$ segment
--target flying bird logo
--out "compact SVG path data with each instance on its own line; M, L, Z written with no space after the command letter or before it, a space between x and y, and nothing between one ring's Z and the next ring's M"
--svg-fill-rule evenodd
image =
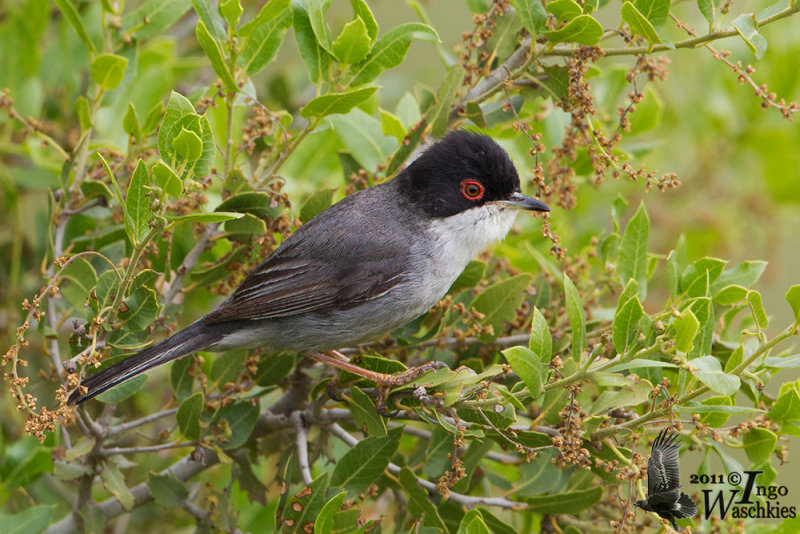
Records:
M681 440L678 433L665 428L661 431L652 445L650 457L647 464L648 492L647 499L635 501L634 505L645 511L656 512L660 517L670 521L674 530L679 530L675 518L689 518L695 516L698 510L695 503L689 495L680 491L679 446Z

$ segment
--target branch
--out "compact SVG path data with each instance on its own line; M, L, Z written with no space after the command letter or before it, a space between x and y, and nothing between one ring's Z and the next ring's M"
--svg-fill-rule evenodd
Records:
M294 412L291 417L294 423L296 434L296 440L298 460L304 483L310 487L313 480L309 464L308 453L308 435L305 421L302 412Z

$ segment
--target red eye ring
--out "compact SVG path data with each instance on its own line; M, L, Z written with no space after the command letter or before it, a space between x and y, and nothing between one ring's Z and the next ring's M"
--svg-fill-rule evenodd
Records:
M467 200L474 201L480 200L484 196L485 190L484 186L476 180L472 179L466 179L461 181L461 193Z

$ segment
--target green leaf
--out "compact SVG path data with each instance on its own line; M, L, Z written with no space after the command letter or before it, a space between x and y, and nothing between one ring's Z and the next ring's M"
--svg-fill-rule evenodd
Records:
M767 266L767 262L761 261L745 261L735 267L723 271L713 282L710 288L711 296L715 295L724 288L731 285L738 285L747 288L753 285L760 277Z
M192 357L184 357L171 364L170 371L170 381L174 397L179 403L192 394L193 376L189 375L189 370L194 361Z
M403 61L413 39L420 39L435 42L439 42L439 35L433 28L425 24L415 22L402 24L392 29L377 41L369 55L361 62L351 67L352 77L351 86L363 85L373 80L384 70L395 67Z
M224 42L227 38L226 32L217 10L211 0L192 0L192 5L199 18L210 32L216 42Z
M488 125L481 107L477 102L471 101L466 103L464 116L474 123L474 124L480 128L487 128Z
M172 473L161 474L149 472L147 484L151 491L151 494L155 502L166 508L177 508L181 506L181 502L188 497L188 490L185 484L177 479Z
M402 433L402 427L398 427L389 430L386 437L371 437L364 439L347 452L337 463L334 469L331 481L332 485L345 488L351 497L357 496L382 475L398 447Z
M78 117L80 126L82 131L86 131L93 126L91 118L88 100L84 96L80 96L76 101L76 114ZM125 124L125 119L127 119L127 113L124 120L123 118L123 124Z
M587 345L587 337L584 310L581 301L580 295L577 289L565 272L564 274L564 286L566 309L572 332L572 342L571 346L573 358L579 362Z
M800 420L800 395L796 389L790 388L779 395L768 413L768 417L771 421L782 422L787 422Z
M299 51L305 65L310 81L314 83L318 83L322 80L326 78L330 67L330 55L324 48L320 46L314 34L304 2L296 2L292 4L293 14L293 28Z
M80 40L86 44L91 53L95 53L96 49L88 34L88 33L79 14L70 0L54 0L54 2L65 18L75 30Z
M63 269L61 275L63 279L69 280L69 284L61 284L61 292L70 304L77 310L83 309L85 301L97 284L97 273L91 263L82 258L73 261Z
M179 20L189 9L191 5L191 0L148 0L133 11L123 17L122 26L123 31L131 33L138 39L146 40L161 34Z
M575 18L562 28L552 31L545 31L541 34L552 43L567 42L573 42L589 46L593 46L598 43L603 33L603 29L600 23L590 15L582 14Z
M767 40L758 33L757 29L755 16L751 13L746 13L740 15L733 20L731 24L736 30L751 50L757 59L761 60L767 48Z
M677 413L696 413L700 414L715 413L737 414L741 414L757 412L764 412L758 408L739 406L713 405L700 404L691 400L686 406L675 406L674 408Z
M340 492L327 501L320 511L314 522L314 534L331 534L334 527L334 516L343 505L346 494L345 492Z
M122 81L128 62L128 58L113 54L100 54L92 61L90 69L90 78L104 89L109 90L116 88Z
M95 398L100 401L107 404L115 404L123 401L135 394L143 385L150 376L146 374L140 374L102 393Z
M307 10L313 31L319 44L327 51L332 54L332 38L330 30L328 26L326 18L327 12L330 6L330 0L307 0Z
M246 401L228 405L221 409L214 418L214 423L217 424L223 419L227 421L231 432L232 433L223 447L224 451L238 448L245 444L251 435L259 416L259 411L258 406Z
M374 43L377 39L379 27L377 22L366 0L350 0L351 5L355 16L360 17L366 26L368 36L371 43Z
M729 396L735 394L738 390L740 386L740 380L738 376L723 373L720 362L713 356L708 355L690 360L689 364L699 369L692 374L713 391L722 395Z
M585 490L568 491L555 494L528 496L521 497L521 499L529 505L528 509L540 514L575 514L592 506L599 502L603 494L603 489L600 487L593 487Z
M211 383L215 384L221 389L226 383L231 382L236 378L243 369L245 360L248 356L248 352L243 350L229 351L224 357L216 358L213 363L210 371L208 375Z
M796 354L789 356L769 356L765 358L763 363L765 367L776 368L795 368L800 367L800 354Z
M149 175L145 164L143 160L139 159L131 179L126 198L126 210L130 220L130 232L132 241L137 244L143 242L150 230L149 223L151 211L146 189L149 185Z
M391 136L398 140L401 144L405 136L406 129L401 120L397 116L385 110L381 109L380 112L382 134Z
M587 14L591 14L598 9L598 0L584 0L583 7L583 12Z
M512 321L517 311L522 302L532 277L530 274L524 273L498 282L487 287L473 300L472 307L486 316L481 322L485 325L491 325L494 330L495 337L501 334L504 321Z
M255 27L249 37L240 57L239 63L248 76L253 76L262 70L275 55L282 43L288 28L292 25L293 13L291 9L285 9L275 18Z
M800 322L800 285L794 285L786 292L785 298L790 305L794 313L794 320L796 324Z
M626 227L621 244L618 268L622 284L626 285L631 278L638 282L640 302L645 300L647 293L647 246L649 234L649 219L643 203L642 203Z
M292 0L271 0L263 4L258 14L252 19L239 28L238 33L240 36L248 38L252 36L255 30L265 25L269 22L275 19L280 15L284 14L284 12L289 6ZM303 0L297 0L298 4L304 5Z
M459 525L457 534L491 534L483 519L481 512L476 509L471 509L465 513Z
M516 346L501 351L514 371L523 381L534 400L538 398L543 391L542 384L542 365L539 356L528 348L520 346Z
M181 126L181 121L188 116L195 115L195 111L190 101L185 97L173 91L170 96L162 122L158 132L158 147L162 158L166 161L173 161L173 156L172 143L174 138L180 130Z
M110 461L104 463L104 468L102 472L103 480L107 490L118 499L124 510L131 511L135 503L134 495L128 487L117 463Z
M428 497L427 491L421 488L417 483L417 479L413 472L407 467L403 467L398 475L399 482L405 493L409 498L408 508L409 513L415 518L422 521L424 525L446 531L446 527L437 509L431 502ZM447 441L452 442L448 434Z
M681 281L682 289L691 297L708 296L710 284L716 281L720 276L727 262L716 258L709 257L705 257L696 261L687 267L681 277Z
M180 160L190 164L199 159L202 154L203 142L198 134L181 126L180 132L173 138L172 148L176 157Z
M310 196L303 205L300 212L300 218L303 223L306 223L314 217L329 207L331 203L335 189L319 189Z
M442 83L437 94L437 103L429 113L427 118L429 124L432 124L432 132L435 137L443 137L447 131L449 117L451 108L456 96L457 91L463 81L464 75L464 71L460 64L456 64L449 68Z
M758 427L749 429L743 436L743 444L745 452L748 458L753 464L757 464L767 460L774 451L777 444L777 435L768 429Z
M250 213L258 217L264 217L271 214L270 207L272 199L268 193L256 191L251 191L238 194L231 197L221 203L215 210L222 212Z
M634 34L642 36L652 44L660 43L661 41L652 23L636 8L632 2L625 2L622 7L621 11L622 19L627 23Z
M347 23L342 30L339 36L332 44L332 52L339 62L345 64L353 64L362 61L370 51L371 43L365 23L360 17L356 17L355 19Z
M181 432L188 440L195 440L200 437L201 431L199 418L203 408L203 393L198 391L181 402L176 413L176 418Z
M316 97L309 101L302 109L300 113L304 118L315 117L322 117L334 114L344 114L349 112L355 107L373 95L378 88L377 86L370 86L339 93L330 93Z
M606 369L606 372L611 373L616 373L620 371L639 368L666 367L673 368L678 367L674 364L656 360L640 359L636 359L631 361L625 362L615 365L610 368Z
M3 526L3 532L7 534L29 534L41 532L50 524L54 506L48 505L35 505L15 514L0 514L0 522Z
M227 221L224 228L225 232L231 237L238 235L247 238L251 236L260 236L266 234L266 224L263 220L249 213L244 213L240 218Z
M553 0L548 2L545 7L546 11L554 15L558 21L562 22L565 21L570 20L583 13L583 10L579 4L573 0Z
M700 11L707 20L709 24L713 24L719 16L722 0L697 0L697 4Z
M277 521L284 525L293 525L294 529L283 528L282 532L299 534L303 532L309 532L311 524L316 520L324 507L326 491L328 487L329 473L325 472L312 481L310 485L306 486L303 490L289 498L286 504L279 503L277 513ZM296 468L296 462L287 462L287 466Z
M532 36L536 36L547 29L545 24L549 16L540 0L511 0L511 3L515 9L524 27Z
M123 129L126 133L135 138L139 137L141 134L139 123L135 108L132 102L128 102L127 110L123 118ZM88 101L86 101L86 107L87 119L88 117Z
M370 171L376 169L378 165L386 165L387 158L397 145L397 141L391 137L383 135L379 121L359 108L356 108L346 115L333 115L327 119L331 124L338 138L362 167Z
M592 406L591 413L595 414L599 414L609 409L617 407L636 406L648 400L649 396L652 391L652 386L649 381L643 379L632 386L632 389L610 390L603 391Z
M482 280L487 267L486 263L479 260L472 260L459 276L450 288L449 293L454 294L460 290L466 288L473 288Z
M215 211L216 212L204 213L193 213L179 216L169 215L164 216L170 221L177 223L189 222L204 223L211 223L222 222L242 218L242 213L233 212Z
M379 437L387 435L386 425L383 419L378 413L375 405L371 399L360 389L355 386L351 388L351 398L350 409L357 426L369 436L375 436Z
M668 288L672 297L677 297L680 292L680 271L677 264L676 257L676 253L673 249L667 257L667 280Z
M747 292L746 300L751 310L753 316L759 329L763 330L767 328L769 324L769 319L763 306L761 294L757 291L751 290Z
M202 20L198 20L196 28L196 36L200 44L210 61L214 70L220 78L227 89L231 92L238 92L238 87L234 78L228 67L219 44L212 36L207 27ZM228 4L232 3L238 6L238 0L229 0Z
M539 358L542 363L549 363L552 358L552 347L553 343L551 334L546 319L539 309L534 306L531 328L531 335L529 343L529 347Z
M153 178L158 186L166 193L176 198L180 197L183 191L183 186L181 181L177 174L162 160L158 160L153 166L151 170Z
M693 348L693 341L699 329L700 324L697 318L691 310L685 310L679 318L673 320L672 325L675 329L676 333L675 344L675 348L680 352L688 353Z
M713 302L720 305L727 306L737 303L745 299L749 289L739 285L729 285L716 292L713 297Z
M655 29L659 29L666 23L669 13L671 0L633 0L633 3L638 12L646 18L652 25Z
M624 354L631 342L636 338L639 324L639 322L644 315L644 311L641 304L636 296L634 296L623 303L620 300L620 305L616 311L613 322L612 331L612 337L614 345L618 353ZM630 283L636 283L632 279Z
M240 18L243 10L240 4L239 0L227 0L219 2L218 9L219 13L224 19L230 28L234 29L238 27Z
M700 325L700 328L694 340L694 345L689 354L692 358L697 356L711 354L713 335L715 327L714 320L714 311L711 300L706 297L700 297L693 300L689 308L698 320Z

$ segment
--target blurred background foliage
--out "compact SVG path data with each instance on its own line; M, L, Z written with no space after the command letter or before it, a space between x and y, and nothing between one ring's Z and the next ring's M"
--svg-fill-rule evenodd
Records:
M588 156L580 152L572 163L574 192L550 191L555 207L548 224L567 257L562 269L588 264L597 238L619 229L643 200L650 218L648 251L663 259L683 236L688 260L714 255L734 263L756 259L770 262L757 285L772 320L767 334L772 337L795 318L783 299L788 287L798 282L800 203L800 123L786 120L775 107L764 110L750 87L707 49L680 49L656 55L668 59L665 79L646 83L640 76L636 88L646 96L630 116L631 129L617 148L629 155L632 167L676 175L682 186L648 192L647 181L608 177L596 184ZM50 273L51 193L61 187L62 159L53 143L70 152L81 141L81 96L86 96L91 58L87 46L63 15L65 0L57 2L5 0L0 6L0 82L21 120L0 109L0 331L4 345L13 345L23 314L19 303L37 293ZM434 100L449 67L463 50L462 33L475 30L474 15L490 8L486 0L399 2L369 2L382 34L401 23L425 20L437 31L441 41L414 40L404 61L379 77L380 89L348 115L334 115L304 139L280 168L280 198L269 208L286 217L271 228L277 236L290 229L307 200L331 188L334 202L386 165L427 102ZM197 17L187 1L173 2L180 14L173 25L137 32L135 45L114 51L129 60L120 84L107 92L92 116L93 150L123 153L132 148L125 118L132 103L140 124L176 90L197 105L214 95L217 76L196 37ZM42 446L25 432L17 409L7 396L0 405L0 443L2 447L0 502L9 514L40 504L53 505L52 520L64 516L73 491L127 499L119 464L102 489L61 484L79 471L53 473L53 468L67 470L80 451L63 463L63 442L51 432ZM169 524L149 526L154 533L198 529L266 531L280 502L275 487L269 488L269 506L260 506L239 486L227 486L239 463L233 461L206 475L203 506L218 515L204 524L197 510L170 515ZM789 102L800 96L800 37L794 17L758 28L769 47L757 61L745 40L733 36L713 46L731 51L728 61L754 65L753 79ZM309 80L291 30L271 63L244 86L295 135L304 123L297 111L322 90ZM598 106L597 123L612 131L630 88L624 79L636 58L622 55L603 58L586 73ZM543 194L532 173L531 140L510 126L515 121L501 94L484 105L485 131L502 143L516 161L527 193ZM544 162L562 141L570 117L541 94L519 97L515 90L514 106L545 145ZM541 220L525 218L514 235L496 248L496 258L507 258L512 269L537 272L553 243L541 237ZM130 254L130 244L119 236L102 243L107 220L93 212L75 214L64 229L64 242L79 250L95 247L117 263ZM236 277L205 291L202 272L189 280L192 288L168 317L183 325L210 309ZM72 2L93 44L109 39L102 27L126 30L128 18L111 15L104 2ZM54 407L54 384L45 380L53 370L38 338L30 346L29 389L43 405ZM156 473L174 463L173 452L147 455L146 471L135 479L148 480L154 494L182 505L187 495ZM151 399L140 394L125 401L113 420L117 424L169 405L169 393ZM202 231L186 223L175 228L169 267L176 270ZM213 167L222 170L227 116L224 108L204 102L217 147ZM756 13L774 4L767 0L747 3L727 2L711 28L724 29L742 11ZM670 295L665 269L656 269L644 310L656 315ZM674 2L670 11L701 34L710 27L695 2ZM224 200L220 186L199 189L188 207L208 212ZM352 18L351 3L334 1L326 18L335 36ZM606 29L620 26L620 1L600 2L595 16ZM255 157L241 156L249 170L258 167L258 154L280 146L280 127L272 138L254 141ZM247 255L241 268L254 265L272 243L242 238ZM237 243L221 239L200 258L206 267L228 254ZM369 130L377 150L341 133L352 123ZM251 125L252 109L238 102L231 120L235 131ZM520 22L505 22L512 28L498 55L505 57L518 45ZM162 509L151 503L124 520L140 526ZM264 485L275 473L274 456L253 467ZM662 40L678 42L687 36L671 22L658 31ZM166 272L163 242L150 251L151 268ZM448 529L470 523L470 517L440 510ZM780 384L796 378L796 369L779 372L768 390L774 397ZM400 122L400 136L380 122L381 110L390 111ZM332 439L329 457L341 459L348 447ZM151 9L154 3L126 3L123 13ZM261 8L258 2L242 2L246 21ZM502 517L508 522L533 528L538 519ZM494 484L513 469L494 464ZM72 331L72 325L63 320L57 333L65 340ZM79 510L87 525L99 525L91 511ZM368 516L377 518L386 505L379 502ZM482 520L502 532L489 511ZM470 446L474 458L486 453L474 442ZM782 477L796 496L800 487ZM543 475L524 465L532 479ZM174 427L157 428L167 436ZM193 433L180 424L184 437ZM369 173L351 174L363 166ZM439 474L433 466L425 474Z

